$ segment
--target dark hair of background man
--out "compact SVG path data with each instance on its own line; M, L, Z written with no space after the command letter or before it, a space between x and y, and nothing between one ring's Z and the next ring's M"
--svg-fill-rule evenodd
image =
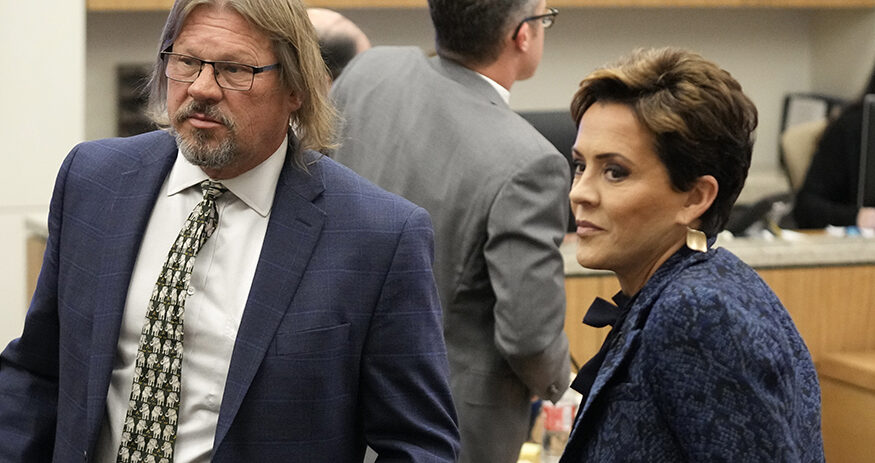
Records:
M348 63L357 53L357 48L356 43L351 37L345 36L334 35L319 39L319 44L320 51L328 69L332 80L337 79L341 72Z

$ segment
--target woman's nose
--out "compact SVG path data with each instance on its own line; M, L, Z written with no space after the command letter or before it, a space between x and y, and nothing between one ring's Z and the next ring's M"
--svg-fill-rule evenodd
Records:
M598 199L598 194L593 187L592 182L593 180L586 175L586 171L581 173L575 173L575 174L569 194L569 198L573 208L575 205L585 205L590 206L596 204Z

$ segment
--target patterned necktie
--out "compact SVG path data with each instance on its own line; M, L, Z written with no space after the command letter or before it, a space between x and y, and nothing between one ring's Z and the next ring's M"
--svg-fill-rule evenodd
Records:
M183 313L195 257L217 226L218 216L215 200L227 190L222 184L207 180L201 183L203 198L190 214L170 250L152 293L138 347L131 394L123 428L121 442L117 457L118 463L172 463L177 429L183 344Z

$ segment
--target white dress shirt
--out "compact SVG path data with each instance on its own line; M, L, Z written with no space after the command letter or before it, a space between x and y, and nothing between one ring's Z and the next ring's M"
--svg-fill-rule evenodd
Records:
M500 96L504 101L505 103L509 105L510 91L492 79L482 74L476 73L485 80L498 92Z
M209 462L227 375L236 338L266 231L277 182L285 159L288 139L272 156L254 168L234 178L220 181L229 190L217 200L218 226L196 257L184 310L184 352L182 364L179 421L174 456L174 463ZM132 275L119 337L118 348L107 398L107 410L97 445L97 462L115 462L132 385L134 362L151 292L172 244L190 213L203 197L198 184L209 177L200 169L187 162L178 152L175 164L161 188L149 221Z

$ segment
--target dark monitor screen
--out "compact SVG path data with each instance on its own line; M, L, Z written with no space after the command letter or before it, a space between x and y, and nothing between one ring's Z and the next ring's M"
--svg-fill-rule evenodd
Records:
M518 113L525 119L565 156L569 164L569 171L573 180L573 173L575 168L572 162L572 147L576 139L577 133L577 126L572 117L569 109L556 109L558 110L540 111L523 111ZM569 211L569 221L567 231L572 232L576 230L576 225L573 214Z
M869 94L864 97L860 166L860 170L858 194L858 207L875 207L875 94Z

